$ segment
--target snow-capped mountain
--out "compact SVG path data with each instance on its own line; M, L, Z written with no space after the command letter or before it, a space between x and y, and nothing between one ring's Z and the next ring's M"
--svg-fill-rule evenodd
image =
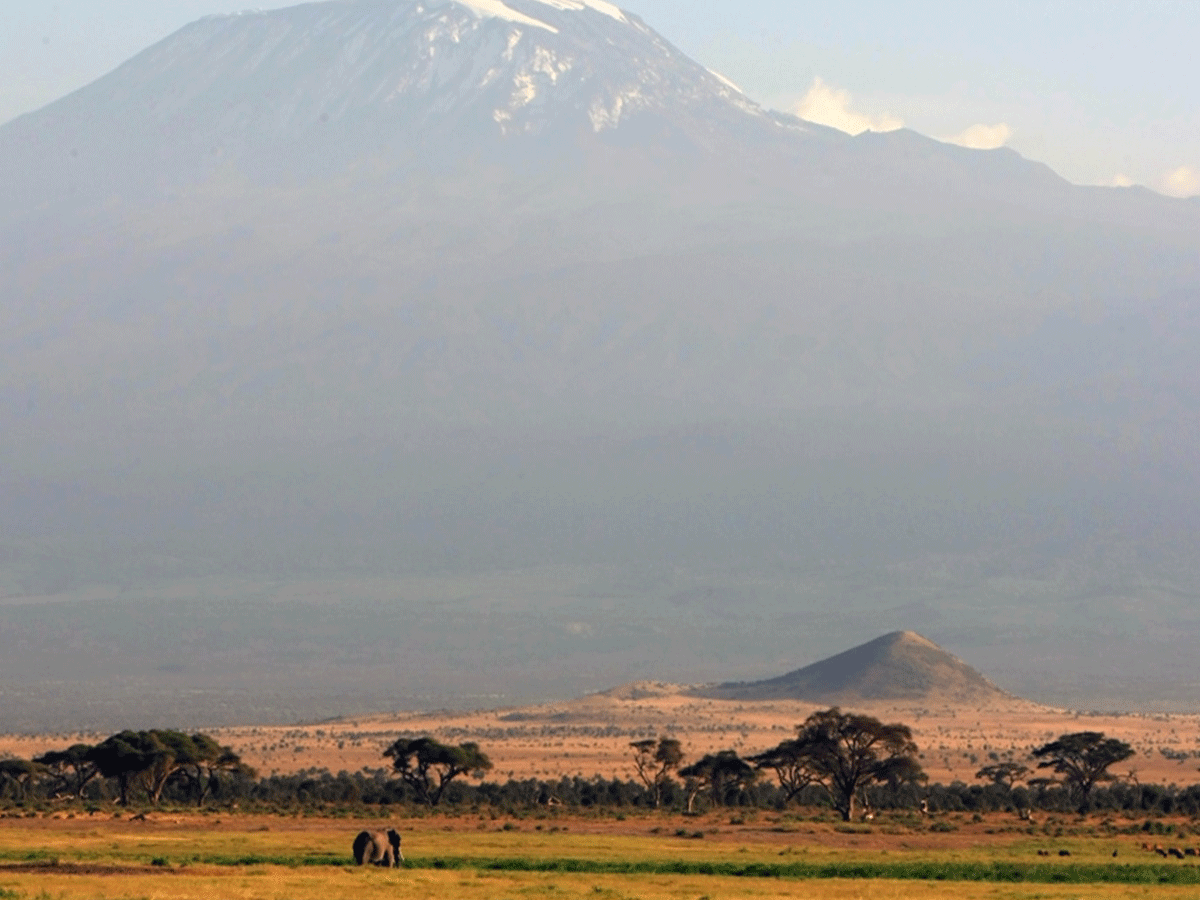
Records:
M304 5L280 12L210 17L194 24L130 62L128 90L153 106L151 118L162 125L188 120L233 135L246 130L298 140L319 129L356 128L365 120L403 135L465 127L470 135L608 130L641 113L652 112L674 119L686 114L709 121L742 113L763 116L762 111L724 81L684 56L636 18L607 3L566 0L420 0L351 0Z
M473 422L505 408L628 411L627 402L691 415L679 397L703 397L705 409L791 409L886 400L937 406L964 402L981 391L978 370L1001 323L1024 334L1073 305L1124 310L1134 297L1172 297L1196 287L1199 207L1131 191L1075 188L1011 151L966 151L907 132L852 137L765 110L679 51L632 14L601 0L342 0L202 19L151 47L99 81L0 128L0 287L9 299L0 316L13 398L38 382L36 407L92 415L131 384L133 409L177 412L178 390L206 409L216 396L175 364L201 345L226 347L219 377L251 420L316 421L304 404L315 396L344 415L343 394L359 398L365 421L380 422L389 399L361 391L364 380L379 376L409 414ZM264 419L254 389L265 365L299 372ZM925 322L961 322L956 338ZM375 377L357 369L363 359L383 367ZM86 370L79 379L33 373ZM103 322L107 346L88 343ZM333 340L352 321L363 330Z
M1101 596L1121 635L1148 585L1177 584L1183 554L1141 569L1145 545L1194 547L1199 524L1200 205L1130 189L1077 188L1010 150L970 151L905 131L852 137L763 109L625 11L600 0L346 0L198 20L82 90L0 128L0 594L238 571L279 575L614 566L622 598L686 597L710 597L698 571L723 573L718 598L776 591L781 623L796 615L795 598L830 589L824 575L878 561L887 575L845 575L845 596L927 617L894 627L1010 628L1009 587L1033 596ZM1095 608L1062 616L1056 640L1108 621ZM821 572L801 588L791 580L813 560ZM1168 602L1144 629L1179 620ZM582 581L554 596L592 597ZM1193 598L1191 582L1163 594Z
M260 176L328 177L357 162L445 161L489 151L502 137L529 136L520 152L543 152L557 140L577 144L592 135L639 127L675 144L697 147L785 130L807 130L799 121L764 112L725 80L684 56L636 17L598 0L337 0L272 11L206 17L151 47L109 75L44 110L18 120L0 132L0 153L22 157L21 171L51 170L50 183L9 183L30 201L53 195L65 169L72 190L115 189L121 193L188 183L233 168Z

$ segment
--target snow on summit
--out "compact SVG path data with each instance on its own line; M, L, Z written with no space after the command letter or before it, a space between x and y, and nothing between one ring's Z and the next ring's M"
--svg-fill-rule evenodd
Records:
M500 0L451 0L468 8L481 17L496 18L543 29L558 34L558 29L552 25L514 9ZM534 0L540 4L561 11L572 11L577 12L589 9L598 12L624 24L628 24L628 20L619 8L602 0Z
M512 9L499 0L455 0L475 13L483 17L504 19L519 24L523 24L544 29L553 33L558 33L558 29L546 23Z
M327 0L267 11L204 17L152 46L108 75L26 121L28 147L73 146L77 112L111 125L86 156L95 179L118 177L125 183L137 185L148 164L188 180L234 164L268 172L293 150L306 154L305 172L330 172L361 157L420 152L438 156L435 146L456 148L525 135L604 133L624 127L634 119L658 120L651 132L681 134L702 143L712 140L714 122L731 134L767 121L763 111L730 85L684 55L635 16L604 0ZM136 163L122 151L134 131L144 135L147 159Z
M536 1L561 10L572 10L577 11L588 8L604 14L622 23L627 23L628 21L622 11L615 6L602 0L538 0Z

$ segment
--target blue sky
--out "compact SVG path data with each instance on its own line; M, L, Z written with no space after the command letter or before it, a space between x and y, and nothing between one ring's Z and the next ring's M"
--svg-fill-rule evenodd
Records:
M1200 194L1200 5L1196 0L1109 0L967 4L929 0L899 4L850 0L837 4L801 4L788 0L727 0L721 4L687 0L625 0L621 3L698 61L730 78L757 101L849 130L907 126L926 134L975 146L1007 145L1080 184L1137 183L1180 196ZM192 20L209 13L292 5L266 0L5 0L0 5L0 122L40 106L100 76L140 50Z

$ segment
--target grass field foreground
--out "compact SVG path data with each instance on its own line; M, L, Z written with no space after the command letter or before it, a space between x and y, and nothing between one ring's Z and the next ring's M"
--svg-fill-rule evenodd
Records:
M825 880L815 881L697 876L613 876L336 868L310 869L268 866L217 870L205 867L173 872L109 875L22 874L0 873L0 898L7 900L208 900L219 897L228 900L334 900L338 898L406 900L425 900L430 897L459 900L594 898L598 900L775 900L1040 900L1132 900L1136 898L1196 898L1196 887L1176 886L1011 884L880 880Z
M939 847L920 832L840 831L834 826L784 833L766 821L741 830L719 819L690 820L686 829L663 817L649 816L618 822L565 818L535 825L468 816L398 820L408 861L402 871L352 867L349 846L357 830L382 826L339 818L155 814L144 821L108 816L0 819L0 900L47 898L235 898L440 897L451 898L536 897L657 898L912 898L1200 897L1200 866L1160 861L1125 837L1120 859L1112 859L1113 838L1079 836L1054 842L1071 856L1038 857L1045 840L1033 835L980 836L978 841L931 836L946 842Z

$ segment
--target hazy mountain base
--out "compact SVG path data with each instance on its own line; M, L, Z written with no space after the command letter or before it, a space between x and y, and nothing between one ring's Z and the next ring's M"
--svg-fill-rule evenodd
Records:
M0 620L0 677L5 693L0 731L293 721L390 709L494 706L568 697L641 678L692 683L770 678L890 630L918 629L1016 695L1076 708L1194 711L1193 647L1200 630L1200 579L1188 540L1195 511L1188 483L1148 479L1126 460L1147 457L1058 424L1022 450L1012 428L929 413L873 414L810 416L806 427L682 427L643 433L524 438L468 429L372 453L366 441L306 454L294 448L251 470L228 463L172 476L141 467L59 483L9 486L0 513L8 519L0 573L6 599Z
M561 567L492 574L317 581L187 581L152 589L91 592L6 602L0 618L2 705L0 732L291 722L393 709L487 708L571 697L641 678L693 683L770 677L888 628L917 627L992 677L1005 690L1041 702L1078 708L1194 711L1195 682L1190 680L1195 608L1188 593L1159 594L1149 606L1176 621L1138 619L1128 614L1144 585L1130 584L1126 595L1089 567L1056 562L1026 577L1015 591L1009 564L993 575L996 559L944 558L875 568L829 566L805 572L735 573L665 568ZM1026 610L1035 597L1041 612L1034 618Z

